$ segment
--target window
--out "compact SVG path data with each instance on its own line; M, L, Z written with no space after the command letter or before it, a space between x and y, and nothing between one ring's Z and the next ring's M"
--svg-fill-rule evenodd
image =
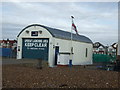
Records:
M85 55L87 58L88 51L87 47L86 49L86 55Z

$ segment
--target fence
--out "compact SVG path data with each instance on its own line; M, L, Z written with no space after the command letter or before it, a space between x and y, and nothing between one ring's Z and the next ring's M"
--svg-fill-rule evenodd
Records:
M105 63L109 62L107 63L112 62L116 60L116 56L112 55L99 54L93 54L93 62L102 62L100 63L104 62L102 63L107 62Z
M16 51L11 49L12 48L0 48L0 56L7 57L16 57Z

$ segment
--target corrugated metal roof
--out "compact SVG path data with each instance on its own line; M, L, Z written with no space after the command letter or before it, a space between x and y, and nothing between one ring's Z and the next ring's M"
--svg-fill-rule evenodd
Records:
M26 29L32 26L39 26L45 28L51 33L53 37L65 39L69 39L70 41L71 37L71 33L69 32L57 29L48 27L43 25L35 24L31 25L30 25L26 27L19 33L17 37L19 37L20 34ZM82 35L79 35L73 34L73 38L72 39L76 41L84 42L88 43L92 43L92 42L89 38Z

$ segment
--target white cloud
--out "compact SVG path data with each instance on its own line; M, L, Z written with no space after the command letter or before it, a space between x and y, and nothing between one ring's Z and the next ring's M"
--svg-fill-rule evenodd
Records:
M16 27L25 28L21 26L26 26L30 24L36 23L52 27L61 29L70 32L71 26L71 20L70 16L73 15L74 15L75 18L74 21L80 34L83 34L89 36L92 40L96 41L106 36L106 39L109 35L109 37L113 38L111 40L111 42L115 42L112 40L117 40L115 36L117 33L118 28L117 27L117 22L118 16L116 4L116 6L112 5L112 3L107 3L103 4L99 3L72 3L57 3L50 3L46 2L46 3L41 2L37 3L38 2L33 3L23 2L22 3L18 1L18 2L7 3L3 3L3 24L7 23L7 26L13 28L15 31L15 29ZM108 36L105 35L104 34L104 33L108 33ZM103 42L106 42L106 40L102 39ZM16 35L18 30L19 29L16 29ZM3 29L6 30L8 29ZM13 32L8 32L11 33ZM109 9L110 7L110 11ZM6 27L5 25L4 27ZM14 38L13 36L12 38Z

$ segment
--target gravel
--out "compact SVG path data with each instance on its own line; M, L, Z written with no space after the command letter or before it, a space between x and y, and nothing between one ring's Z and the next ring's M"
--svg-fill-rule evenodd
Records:
M94 70L83 68L80 66L71 67L73 68L67 67L54 67L52 68L48 67L44 67L41 69L36 69L36 67L31 67L19 65L3 65L2 70L4 71L2 72L3 78L3 88L119 88L120 86L119 82L120 82L119 78L120 76L120 72L111 71L95 70Z

